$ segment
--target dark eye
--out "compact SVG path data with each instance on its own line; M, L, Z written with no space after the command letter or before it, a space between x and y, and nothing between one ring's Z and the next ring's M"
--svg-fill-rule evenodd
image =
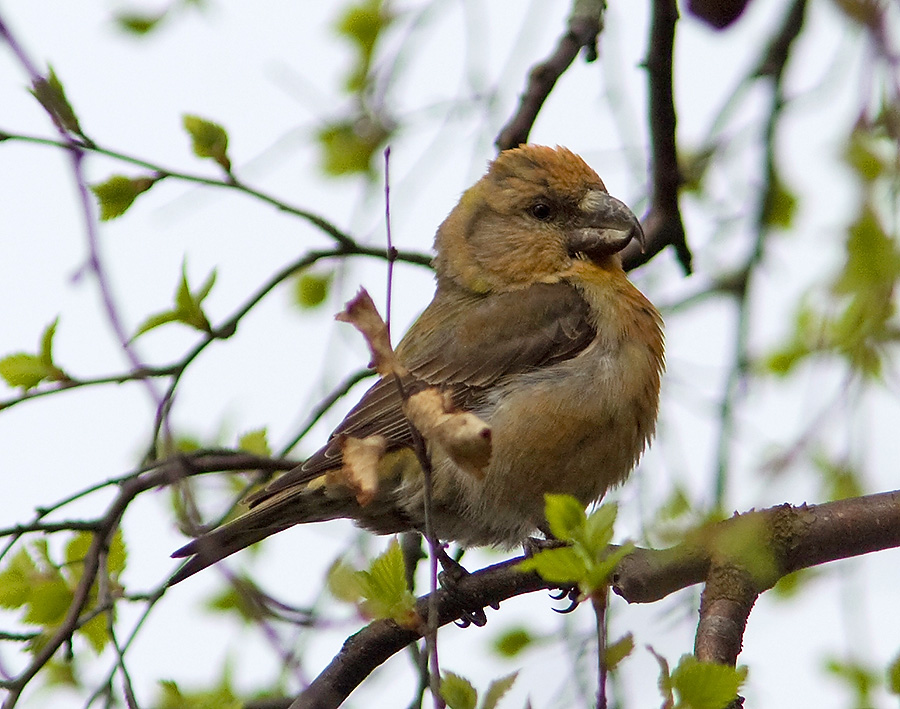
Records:
M550 220L553 216L554 212L551 206L545 203L540 202L531 206L530 213L535 219L545 222Z

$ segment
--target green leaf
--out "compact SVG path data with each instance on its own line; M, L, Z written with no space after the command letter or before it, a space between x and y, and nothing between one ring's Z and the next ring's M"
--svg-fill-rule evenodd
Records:
M131 34L142 36L147 34L158 27L159 23L167 16L166 12L145 14L130 12L122 12L114 15L114 20L119 28Z
M518 568L523 571L534 571L547 581L554 583L578 583L587 576L587 567L582 557L571 547L563 547L561 548L544 550L518 564Z
M582 584L586 592L590 593L607 585L610 576L623 558L634 550L634 545L627 542L611 553L604 556L602 549L595 553L595 558L588 568L588 572Z
M858 497L864 495L864 490L859 472L846 461L832 461L825 452L820 451L812 454L812 460L822 477L825 487L825 496L827 500L838 500Z
M354 604L358 603L363 594L363 588L357 571L349 564L341 559L337 559L330 568L326 576L326 584L330 593L338 600Z
M28 602L32 588L32 579L38 575L38 570L28 551L23 547L12 557L5 569L0 572L0 607L9 609L20 608Z
M114 534L111 540L106 554L107 570L113 580L117 582L120 575L126 568L127 556L127 551L121 527Z
M0 359L0 375L11 387L22 387L27 390L36 386L43 381L70 381L69 376L53 362L53 340L59 319L58 317L47 326L42 334L39 355L34 355L22 352L13 354Z
M668 661L648 644L647 648L657 661L660 669L657 684L664 701L663 705L663 709L671 709L674 707L673 684Z
M241 709L245 704L234 693L226 677L220 682L219 686L204 690L184 691L173 681L160 681L160 694L153 705L157 709Z
M806 588L809 582L816 578L818 574L811 569L801 569L782 576L771 590L770 596L772 593L776 598L789 599L796 598L802 590Z
M42 363L49 367L54 367L52 346L59 318L58 316L51 324L47 326L42 334L39 357Z
M506 676L493 681L489 686L481 705L481 709L496 709L496 706L502 697L507 693L514 683L518 675L518 672L514 672Z
M594 556L605 553L606 548L612 541L618 508L616 504L605 504L595 509L587 518L584 527L584 545Z
M230 160L227 155L228 143L228 136L226 131L221 125L194 115L184 115L182 119L184 127L191 137L193 151L198 157L212 159L224 168L226 172L230 172L231 168Z
M701 191L703 180L709 167L712 163L718 149L713 146L708 146L699 151L695 152L681 148L678 155L679 165L679 173L682 179L679 189L683 191L696 193Z
M739 690L746 678L747 672L745 667L736 668L712 663L701 662L691 655L684 655L670 677L679 702L677 706L686 709L725 709L737 696Z
M321 273L303 272L294 280L294 301L302 309L312 309L323 303L327 297L333 277L333 272Z
M607 646L606 651L606 665L609 670L614 670L618 664L632 653L635 645L632 633L628 633L615 642Z
M783 229L788 229L792 226L797 207L797 197L788 188L777 174L773 174L764 198L764 205L763 220L765 224L771 227Z
M553 494L546 494L545 499L545 515L552 534L558 539L564 541L572 541L583 528L586 522L586 514L582 505L573 497L569 495Z
M396 539L391 542L386 551L374 560L367 571L358 571L357 575L364 599L361 609L369 616L375 618L389 618L403 626L415 621L415 598L408 589L406 583L405 563L400 545Z
M77 117L66 95L61 82L51 67L46 78L38 78L33 82L31 93L48 113L56 125L67 132L73 133L85 139L86 137L81 128Z
M21 352L6 356L0 360L0 375L11 387L21 387L27 390L33 388L46 379L50 378L53 372L53 368L46 365L39 356Z
M105 182L92 185L91 189L99 201L100 207L100 221L108 221L124 214L133 203L137 196L147 191L155 184L155 180L150 177L131 178L121 175L114 175Z
M23 618L24 623L46 626L55 626L62 622L73 599L73 593L61 575L45 575L34 581L29 597L28 608Z
M88 643L94 651L98 655L103 651L110 640L107 614L101 613L85 623L76 631L89 642Z
M182 265L182 279L175 297L176 307L175 311L178 315L179 321L205 332L211 332L211 326L201 307L202 302L208 295L215 281L216 275L215 268L196 294L191 292L187 277L187 266L185 261Z
M495 639L493 643L493 647L496 652L503 657L510 658L520 653L534 643L536 639L528 629L523 627L508 630Z
M390 23L393 18L387 9L387 3L383 0L362 0L362 2L349 6L341 16L336 25L336 29L339 34L352 42L357 54L356 61L346 81L346 89L352 93L361 93L370 82L370 69L376 44L383 31Z
M872 182L880 177L884 173L886 166L875 146L876 141L870 133L857 127L851 134L846 147L844 156L847 163L860 177L865 182Z
M440 688L440 694L450 709L475 709L477 701L477 693L475 689L468 680L451 672L445 672L441 679Z
M206 609L216 612L234 612L243 622L252 623L258 622L266 616L266 610L258 601L259 593L254 584L243 577L239 577L235 583L229 585L220 593L209 599L205 604Z
M858 662L852 661L844 661L832 658L826 661L825 670L844 683L855 695L857 707L869 707L874 706L871 696L872 692L878 687L881 678L879 672Z
M894 241L885 231L871 206L865 203L856 221L850 227L846 244L847 258L845 265L833 288L836 294L852 294L871 286L882 287L895 282L900 276L900 251Z
M162 325L172 322L182 323L202 332L211 333L212 327L202 307L202 302L209 294L215 282L216 276L215 268L201 287L195 292L191 291L187 277L187 265L185 260L182 265L182 277L175 295L175 309L155 314L147 318L132 337L132 340L145 333Z
M381 147L390 135L389 131L378 122L367 116L361 116L348 120L341 120L325 125L318 133L317 138L322 154L322 167L326 174L334 176L363 173L371 174L372 157Z
M262 428L248 432L241 436L238 442L238 449L263 457L271 456L271 451L267 439L267 428Z
M896 695L900 695L900 655L888 666L887 671L887 687L889 692Z

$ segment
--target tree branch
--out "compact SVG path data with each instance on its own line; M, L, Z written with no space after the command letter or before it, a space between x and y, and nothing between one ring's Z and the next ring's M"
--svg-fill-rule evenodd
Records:
M575 0L573 10L568 22L567 30L560 39L554 52L543 62L534 66L530 72L526 89L522 95L517 110L501 130L495 142L499 151L517 147L528 140L528 136L541 109L557 81L572 63L581 49L585 48L587 61L593 61L596 57L598 36L602 29L605 4L602 0Z
M682 181L678 162L676 138L676 115L673 94L673 54L676 23L678 19L676 0L655 0L652 4L652 17L646 66L649 84L649 104L648 108L651 143L652 184L650 210L643 223L646 240L644 251L635 241L623 250L623 266L629 270L645 263L668 245L672 245L686 274L691 273L692 256L687 244L678 199L678 191Z
M675 547L661 550L637 549L622 559L612 577L613 590L630 603L655 602L678 590L709 579L713 589L708 595L709 617L735 617L731 610L726 614L718 601L725 595L714 589L728 587L724 566L713 567L718 578L710 575L713 556L752 576L754 594L770 587L784 574L827 562L900 546L900 490L812 506L783 505L765 510L749 512L701 529ZM423 636L423 629L404 628L389 620L377 620L349 638L333 661L293 703L291 709L325 709L338 706L380 664ZM441 588L436 592L439 625L457 620L463 611L483 610L515 596L557 586L533 574L517 571L522 556L481 570L461 579L451 595ZM739 536L746 541L746 530L757 530L760 536L753 538L751 558L768 555L774 573L759 573L759 569L727 554L728 540ZM700 641L704 655L736 657L733 640L728 649L707 640L719 621L710 620ZM424 617L430 598L424 595L417 601L417 611ZM746 616L753 604L745 602L740 612Z

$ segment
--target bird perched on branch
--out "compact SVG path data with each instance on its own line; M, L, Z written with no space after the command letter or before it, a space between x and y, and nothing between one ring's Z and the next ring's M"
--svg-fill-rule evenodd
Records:
M545 493L569 493L587 506L628 476L654 433L664 352L661 315L626 277L619 253L633 239L644 242L638 218L621 202L608 194L602 180L580 157L566 149L527 145L500 154L439 227L435 240L436 294L399 344L395 354L406 370L399 388L394 375L383 376L344 419L324 448L250 498L247 513L179 549L173 556L190 557L172 579L175 583L244 547L297 524L348 517L364 528L383 534L425 529L423 474L405 410L404 391L429 386L438 388L456 410L473 413L490 428L490 461L475 474L437 445L428 445L433 484L432 517L435 537L468 545L514 546L544 526ZM364 497L340 475L348 439L380 441L374 487Z

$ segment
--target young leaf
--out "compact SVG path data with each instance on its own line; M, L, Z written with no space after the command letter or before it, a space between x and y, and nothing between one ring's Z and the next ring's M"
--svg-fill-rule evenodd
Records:
M674 705L673 684L668 661L648 644L647 648L657 661L660 671L657 684L664 701L661 709L672 709Z
M243 434L238 443L238 449L264 457L272 454L267 440L267 432L266 428L262 428Z
M728 666L713 663L701 662L691 655L684 655L671 675L672 684L679 700L678 706L693 709L724 709L738 696L738 692L747 675L746 667L733 668Z
M65 131L86 138L81 128L76 115L66 96L65 91L59 79L51 67L46 78L41 77L34 81L31 92L51 117L56 125Z
M228 173L231 169L231 162L227 155L228 137L226 130L220 125L211 121L192 115L183 115L183 126L192 138L192 150L198 157L212 159L220 165Z
M351 120L342 120L327 124L318 132L317 139L322 153L323 169L329 176L338 176L357 173L371 174L371 158L380 148L390 135L390 131L370 117L358 117Z
M615 642L607 646L606 651L606 665L609 670L614 670L618 664L632 653L635 645L632 633L628 633Z
M477 692L470 682L464 678L451 672L445 672L441 679L440 690L440 694L450 709L475 709L477 701Z
M521 562L517 567L523 571L534 571L547 581L564 584L579 582L587 576L587 567L582 557L571 547L561 547L561 548L544 550Z
M887 671L887 687L889 692L895 695L900 695L900 655L888 666Z
M774 173L764 198L764 223L769 226L782 229L789 229L793 222L797 207L797 197L781 180L778 175Z
M419 621L415 613L415 598L407 588L404 557L399 544L395 538L386 551L375 559L370 566L369 570L357 572L363 597L362 610L372 618L390 618L402 626L409 626Z
M330 568L326 576L326 584L329 591L337 600L357 604L363 595L363 587L358 573L352 566L341 559L337 559Z
M305 272L300 273L294 282L294 302L302 309L311 309L323 303L327 296L334 273L330 271L321 273Z
M505 632L494 640L493 645L494 650L503 657L510 658L520 653L534 643L536 639L528 629L524 628L514 628Z
M204 283L196 292L192 292L188 283L186 270L187 266L185 260L182 267L182 277L175 295L175 305L174 309L155 314L147 318L132 337L132 340L153 329L169 322L179 322L203 332L210 333L212 328L206 315L202 308L202 302L209 294L215 282L216 276L215 268Z
M518 675L518 672L514 672L506 676L493 681L489 686L481 705L481 709L496 709L497 704L503 696L507 693L514 683Z
M43 362L39 356L25 353L16 353L0 359L0 376L12 387L21 387L26 390L33 388L52 375L52 369Z
M155 29L166 16L166 12L150 14L142 14L131 12L121 12L114 15L114 20L119 28L131 34L138 35L145 35Z
M571 541L578 530L583 528L586 520L586 516L583 506L570 495L548 494L545 497L545 515L551 531L556 538L563 541Z
M110 640L107 614L98 614L79 627L77 631L80 636L86 639L93 650L98 655L103 651Z
M91 189L99 201L100 207L100 221L108 221L124 214L134 201L138 195L148 190L155 184L155 180L150 177L131 178L120 175L114 175L105 182L92 185Z
M38 570L28 551L23 547L12 558L6 568L0 571L0 608L12 609L21 607L27 603L33 586L33 579L38 575Z

